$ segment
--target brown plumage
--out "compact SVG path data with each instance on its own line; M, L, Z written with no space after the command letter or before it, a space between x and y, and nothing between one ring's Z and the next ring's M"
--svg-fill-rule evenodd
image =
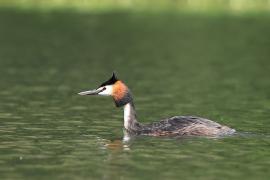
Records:
M128 91L128 90L127 86L121 81L120 80L116 81L113 85L113 89L112 96L116 101L118 101L124 98L124 97Z
M215 122L208 119L192 116L176 116L174 117L162 120L159 122L157 122L146 125L141 126L141 134L144 134L154 136L220 136L232 134L236 131L226 126L220 125L221 124Z

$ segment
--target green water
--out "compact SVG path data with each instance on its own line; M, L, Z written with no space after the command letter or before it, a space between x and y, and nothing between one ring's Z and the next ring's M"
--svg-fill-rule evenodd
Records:
M247 16L217 15L213 16L205 15L161 13L157 14L118 12L97 13L97 14L73 12L27 12L0 8L0 179L148 179L185 179L192 180L237 179L264 180L269 179L270 155L270 80L270 15ZM128 143L122 143L123 110L115 108L111 98L101 97L83 97L76 94L81 91L94 88L109 77L114 69L119 77L128 84L133 92L140 121L146 123L163 118L176 115L195 115L208 118L236 129L240 134L235 136L219 139L195 138L165 138L139 137Z
M55 9L76 9L80 11L99 11L97 12L114 10L121 10L144 11L174 11L197 12L209 13L218 12L218 13L223 12L237 14L248 13L252 13L269 12L270 8L270 0L154 0L156 1L150 0L37 0L0 0L0 6L10 7L14 7L26 9L36 9L48 11Z

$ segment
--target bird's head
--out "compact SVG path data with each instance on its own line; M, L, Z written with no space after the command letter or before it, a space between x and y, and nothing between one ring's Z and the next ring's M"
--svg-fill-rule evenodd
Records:
M115 72L113 72L113 73L109 80L106 81L101 84L98 88L92 90L84 91L77 94L82 95L93 95L108 96L112 96L117 107L120 107L125 105L128 103L132 102L132 96L129 89L128 88L122 81L117 78Z

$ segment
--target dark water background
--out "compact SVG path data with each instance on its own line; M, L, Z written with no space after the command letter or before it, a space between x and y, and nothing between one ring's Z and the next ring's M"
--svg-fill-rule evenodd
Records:
M0 179L188 179L192 180L231 179L270 179L270 153L270 80L270 16L266 14L256 15L221 15L163 13L159 14L151 13L114 12L100 13L19 11L14 9L0 9ZM99 97L81 97L76 94L82 90L94 88L109 77L113 70L117 71L119 77L128 84L133 92L140 121L145 123L175 115L195 115L205 117L234 128L241 133L235 136L219 139L197 138L164 138L140 137L129 143L122 143L123 110L115 108L111 98Z

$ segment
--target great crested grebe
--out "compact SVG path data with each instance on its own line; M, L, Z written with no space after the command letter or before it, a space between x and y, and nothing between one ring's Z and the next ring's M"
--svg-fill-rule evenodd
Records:
M228 127L215 122L208 119L203 118L194 116L175 116L170 118L164 119L160 121L149 124L142 124L138 122L131 92L127 86L121 80L117 79L117 78L114 72L111 78L105 82L100 85L97 89L86 91L78 93L80 95L91 95L112 96L115 103L116 107L124 107L124 127L127 132L133 134L139 135L160 136L221 136L234 134L235 130Z

